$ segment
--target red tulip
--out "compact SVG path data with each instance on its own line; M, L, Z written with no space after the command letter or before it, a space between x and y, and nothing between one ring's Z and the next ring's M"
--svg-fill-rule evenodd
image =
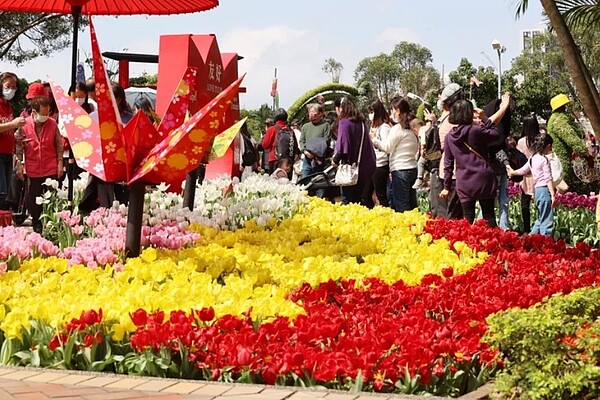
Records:
M197 314L199 319L204 322L208 322L212 321L215 317L215 312L212 306L207 308L205 307L198 311L196 311Z
M137 327L141 327L146 325L148 321L148 316L145 310L141 309L137 309L132 315L130 312L130 316L132 320L132 321Z

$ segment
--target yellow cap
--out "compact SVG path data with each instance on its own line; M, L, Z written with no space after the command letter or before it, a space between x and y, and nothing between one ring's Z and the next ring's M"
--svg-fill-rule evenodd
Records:
M559 108L571 102L567 95L563 94L558 94L551 99L550 104L553 112Z

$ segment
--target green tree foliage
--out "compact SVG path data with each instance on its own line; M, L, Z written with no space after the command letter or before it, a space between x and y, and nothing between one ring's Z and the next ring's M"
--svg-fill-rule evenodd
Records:
M376 97L388 104L394 94L412 92L426 98L431 93L436 92L440 85L440 75L432 65L433 58L430 50L418 44L404 41L397 44L390 54L382 53L376 56L365 58L359 62L354 72L356 87L368 89Z
M340 75L343 69L344 68L342 64L333 58L327 58L322 68L323 72L329 74L333 83L339 83L340 79Z
M571 28L571 32L578 46L585 64L587 66L591 76L597 87L600 82L600 25L586 25L582 26L576 25Z
M577 28L587 29L592 27L597 30L600 25L600 4L594 0L539 0L556 35L574 85L580 95L580 100L585 112L596 134L600 131L600 95L596 85L572 32ZM519 0L516 4L516 16L518 17L525 12L529 4L529 0Z
M254 110L250 110L242 109L240 112L241 118L248 117L246 124L250 133L257 141L260 140L262 135L266 129L265 119L273 117L273 112L271 108L268 104L262 104L258 109Z
M560 12L568 25L572 27L577 26L584 28L591 28L596 29L600 28L600 5L597 0L558 0L556 3Z
M398 63L399 69L399 80L400 92L405 94L411 92L423 97L427 97L431 92L435 92L439 88L441 79L439 73L432 65L433 57L430 50L418 44L404 41L396 45L391 54L392 58Z
M27 107L28 101L25 97L28 89L29 83L25 78L19 78L18 86L19 88L18 93L18 97L12 100L13 109L14 113L14 117L19 116L22 111Z
M393 97L394 93L398 91L400 75L400 68L396 60L390 55L383 53L376 56L365 58L359 62L354 72L354 78L358 87L362 86L367 82L376 96L386 103Z
M158 74L154 74L152 75L145 72L140 76L138 77L131 77L129 80L129 85L134 86L153 86L157 85L158 78Z
M72 31L72 20L71 16L52 14L22 13L15 12L0 12L0 59L20 65L28 61L41 56L48 56L71 45ZM82 25L86 25L86 20L82 19Z
M463 89L467 97L471 97L475 100L478 107L482 108L490 102L498 97L497 86L497 75L492 67L486 67L480 66L476 69L468 59L462 58L457 69L449 73L449 77L451 81L460 85ZM482 82L480 86L470 85L471 77L475 77Z
M558 93L566 93L572 96L577 95L571 83L570 76L565 65L562 53L554 35L550 33L534 36L531 44L531 48L514 59L511 70L507 71L504 76L505 88L512 93L515 104L513 112L513 120L521 121L522 117L533 112L547 121L551 113L550 99Z

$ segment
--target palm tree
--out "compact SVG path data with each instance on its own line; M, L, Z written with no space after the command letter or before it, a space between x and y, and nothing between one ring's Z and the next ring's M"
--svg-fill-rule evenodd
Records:
M597 0L540 0L551 25L555 32L566 62L570 75L577 90L586 115L589 118L596 135L600 135L600 96L570 31L568 24L590 27L593 23L597 29L600 25L600 5ZM517 17L524 13L528 6L529 0L519 0L517 4Z

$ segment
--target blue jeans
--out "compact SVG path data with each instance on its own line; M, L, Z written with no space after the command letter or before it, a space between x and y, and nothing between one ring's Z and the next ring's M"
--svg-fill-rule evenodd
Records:
M510 229L508 213L509 200L508 189L508 179L507 174L500 174L496 176L498 183L498 193L497 197L499 206L499 222L498 226L504 230Z
M417 201L416 190L412 188L413 185L417 177L417 168L392 171L392 179L393 207L396 212L403 212L417 208Z
M302 165L302 178L304 178L313 174L320 171L315 171L315 170L312 165L310 159L305 157L303 160ZM325 189L318 189L314 190L309 190L309 195L313 195L313 191L316 197L320 198L324 198L325 193Z
M10 182L13 168L13 158L12 154L0 154L0 209L6 209L5 202L6 197L8 192Z
M539 234L547 236L552 236L553 230L553 222L554 218L553 215L552 202L550 192L547 186L536 187L534 193L535 203L538 210L539 216L532 229L531 234Z

